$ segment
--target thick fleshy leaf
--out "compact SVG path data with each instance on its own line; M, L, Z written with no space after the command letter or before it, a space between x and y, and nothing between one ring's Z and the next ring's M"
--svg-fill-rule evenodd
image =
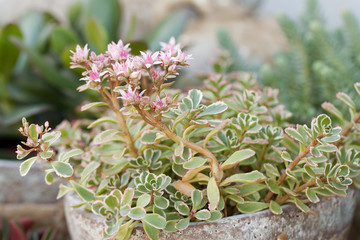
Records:
M62 197L68 193L74 190L72 187L69 187L65 185L61 184L59 186L59 191L57 196L57 200L58 199Z
M198 108L199 105L203 97L203 95L201 91L196 89L193 89L189 91L189 94L188 94L191 99L193 103L193 107L194 109Z
M350 96L343 92L340 92L336 94L336 97L339 99L348 106L351 110L355 111L356 109L355 103L353 101L350 97Z
M106 206L113 210L117 207L119 207L120 203L118 198L112 195L109 195L105 197L104 202Z
M237 204L237 207L240 212L244 213L248 213L257 212L269 207L269 203L259 202L252 202L249 201L245 202Z
M212 211L216 209L220 199L220 192L214 177L211 177L208 183L207 188L207 195L209 203L209 207L210 211Z
M318 150L322 152L334 152L338 150L336 146L331 144L326 144L328 145L321 145L317 146L317 150Z
M305 191L306 196L309 200L310 201L314 203L318 203L320 200L318 196L317 196L315 191L311 188L307 188Z
M154 197L154 204L157 208L161 209L165 209L168 208L169 204L169 200L163 197Z
M88 128L92 128L100 124L108 122L113 123L117 123L117 121L114 117L108 116L100 118L93 122L88 126Z
M180 180L173 182L173 186L174 186L176 190L189 197L191 197L192 191L196 189L194 186L187 182L185 182Z
M107 106L107 103L103 102L93 102L86 104L81 107L81 111L85 111L94 107L103 106Z
M150 203L151 199L151 195L149 194L142 194L137 200L137 201L136 205L141 207L145 207Z
M87 179L90 175L91 174L100 166L100 163L98 162L92 161L94 162L90 162L84 169L81 174L80 184L81 183L82 183L87 180Z
M289 136L298 141L301 143L305 143L305 142L302 136L298 131L293 128L286 128L285 131Z
M207 220L211 218L211 214L210 211L209 211L205 209L201 210L195 213L194 216L196 219L201 220Z
M199 157L193 157L192 159L184 163L184 165L183 165L185 169L193 169L198 168L204 165L207 161L207 159Z
M36 161L39 158L35 157L31 157L33 158L30 158L22 162L20 166L20 174L21 176L25 176L29 171L32 166Z
M303 202L296 198L294 198L294 202L297 207L302 211L306 213L310 211L311 211L309 207L303 203Z
M228 108L226 104L223 102L218 102L214 103L210 104L212 105L207 106L205 110L200 113L197 117L198 118L202 118L200 117L211 115L215 115L223 112Z
M71 165L69 163L57 161L54 161L50 163L58 176L68 178L66 177L71 177L73 173L73 169Z
M222 214L221 211L212 211L210 212L211 216L207 221L216 221L222 218Z
M277 185L275 180L273 179L268 179L266 182L267 185L270 191L276 194L280 194L280 187Z
M266 163L263 165L266 171L270 174L274 176L279 177L280 175L280 174L276 166L274 166L270 163Z
M277 215L282 213L282 209L280 205L276 202L271 200L270 203L269 209L272 213Z
M139 207L135 207L131 209L128 215L128 217L130 217L132 219L136 220L140 220L144 218L146 214L145 208L137 206Z
M154 144L156 139L156 132L150 131L149 132L145 132L141 137L141 143L146 144Z
M146 215L142 220L142 222L150 225L155 228L160 229L161 229L165 228L166 224L166 219L158 214L153 213L151 214L146 214Z
M235 166L241 162L255 155L255 152L251 149L245 149L237 151L230 156L221 166L220 168L223 170L231 168Z
M126 188L122 197L122 204L129 205L131 205L135 192L136 191L132 188L128 187L127 190Z
M227 178L219 184L221 185L219 186L225 186L232 183L256 183L261 182L266 180L266 177L260 172L256 170L253 171L248 173L243 173L235 174Z
M190 220L190 218L185 218L180 220L175 224L175 228L180 231L185 229L189 226Z
M74 189L81 198L86 201L91 201L95 200L95 194L90 190L72 180L70 180L70 184L72 185Z
M193 206L194 209L198 209L199 205L200 206L203 199L203 195L201 191L197 189L193 190L193 191L191 195L191 198Z
M160 230L154 227L150 224L146 222L142 221L143 225L143 227L148 237L152 240L156 240L158 239L158 235L160 232Z
M178 212L182 215L183 215L187 216L190 212L190 208L184 203L183 202L181 203L176 205L176 208Z
M118 163L112 167L104 171L103 172L103 176L106 177L112 176L122 171L128 164L128 160L124 158L123 158L118 162L120 163Z
M60 161L66 161L71 158L78 155L82 154L84 152L80 149L73 149L69 151L62 155L61 159L58 160Z

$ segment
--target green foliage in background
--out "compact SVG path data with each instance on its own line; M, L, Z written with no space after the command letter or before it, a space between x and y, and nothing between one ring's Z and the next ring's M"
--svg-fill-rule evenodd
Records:
M189 11L184 9L171 13L158 23L155 27L144 34L141 39L133 40L132 36L137 23L134 16L126 32L121 30L126 28L123 23L123 6L116 0L89 0L82 3L74 3L68 10L67 24L61 24L53 15L44 12L32 11L27 13L14 23L2 26L0 30L0 129L0 144L3 148L12 139L16 140L17 124L23 116L30 117L35 121L42 121L46 119L55 125L65 118L72 118L78 113L74 107L87 99L94 100L94 95L90 92L85 95L80 96L76 94L80 72L75 70L69 70L70 50L74 50L77 44L84 45L88 42L90 49L98 53L106 50L108 42L112 41L117 42L120 38L130 43L134 54L138 54L140 50L144 50L160 41L168 41L172 35L177 37L182 33L189 17ZM10 158L15 156L4 154L0 149L0 158Z
M311 117L322 112L321 107L321 103L325 101L332 101L338 91L344 91L349 93L350 97L354 96L355 92L352 86L360 78L360 31L357 19L355 18L353 14L347 11L343 13L343 24L339 29L333 30L328 28L319 8L317 0L309 0L304 12L298 20L293 20L285 15L278 16L278 21L288 40L289 46L288 50L281 52L275 56L273 66L265 65L261 68L261 73L264 84L280 89L280 101L284 103L290 111L294 113L294 121L301 122L311 122Z

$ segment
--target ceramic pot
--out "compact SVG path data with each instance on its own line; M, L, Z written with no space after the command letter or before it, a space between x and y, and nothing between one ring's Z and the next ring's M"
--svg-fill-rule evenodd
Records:
M283 213L280 215L274 215L268 210L250 214L243 214L224 218L214 222L203 222L191 223L189 227L183 231L171 233L163 232L159 235L159 239L176 240L188 240L192 239L201 240L207 240L254 239L258 240L279 239L297 239L301 240L306 239L347 239L358 197L360 191L350 188L346 197L333 197L329 199L322 199L320 203L316 204L309 204L310 208L318 214L318 217L304 213L299 210L292 204L283 206ZM86 211L82 208L72 208L72 206L81 202L79 198L74 194L68 194L65 198L65 212L70 234L73 240L83 239L92 240L102 240L103 218ZM148 239L140 223L139 225L135 227L132 235L130 239L135 240Z

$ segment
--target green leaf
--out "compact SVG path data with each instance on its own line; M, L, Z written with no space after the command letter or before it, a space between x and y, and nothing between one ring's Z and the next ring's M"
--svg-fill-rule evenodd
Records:
M68 77L66 77L61 73L45 58L39 53L32 49L28 47L22 42L18 39L12 37L12 41L25 53L26 53L29 58L43 77L47 80L47 82L53 86L58 88L61 89L65 88L66 89L72 90L76 89L78 85L78 81L74 81L76 80Z
M179 204L177 204L176 208L180 214L187 216L190 212L190 208L184 203L183 202Z
M194 216L196 218L199 220L207 220L211 218L211 214L208 210L204 209L202 210L201 210L195 213Z
M117 123L116 119L113 117L108 116L100 118L93 122L88 126L89 129L94 127L98 125L106 122L113 123Z
M152 240L156 240L158 239L158 235L160 232L160 230L154 227L150 224L146 222L142 221L143 225L143 227L148 237Z
M137 201L136 206L145 207L150 203L151 199L151 195L149 194L145 194L147 193L143 194L137 199Z
M94 162L90 162L84 169L81 174L80 184L81 183L82 183L87 180L87 179L90 175L92 173L100 166L100 163L98 162L92 161Z
M346 93L342 92L338 92L336 95L337 98L339 99L348 106L351 110L356 111L356 107L354 102L353 101Z
M223 102L219 102L221 101L213 103L205 108L205 110L200 113L196 118L198 119L204 116L213 115L215 115L223 112L228 108L226 104Z
M270 191L276 194L280 194L280 187L277 185L275 180L273 179L268 179L266 182L267 185Z
M20 166L20 175L23 176L27 175L27 174L32 166L36 161L39 158L35 157L31 157L33 158L30 158L22 162Z
M50 185L51 184L53 183L54 177L52 173L53 173L53 171L51 168L50 170L46 170L45 180L46 184Z
M322 152L336 152L338 149L335 145L329 144L325 145L321 145L317 146L317 150L321 151Z
M144 132L141 137L141 143L142 143L146 145L150 144L154 144L156 139L156 132L152 131L147 131L149 132Z
M219 132L228 125L228 124L231 120L229 119L227 119L225 120L217 126L211 130L205 138L203 145L205 147L208 141L211 140L212 137Z
M117 207L119 207L120 203L118 198L112 195L109 195L105 197L104 201L105 205L111 209L112 210L113 210Z
M118 34L119 33L122 14L122 10L118 0L104 0L100 1L96 0L89 0L86 5L85 14L86 18L94 18L104 29L108 33L110 41L117 41L119 37Z
M296 198L293 198L295 205L302 211L306 213L311 211L309 207L303 203L303 202Z
M302 136L298 131L293 128L286 128L285 131L289 136L298 141L301 143L305 143L305 141Z
M71 165L69 163L57 161L52 161L51 164L55 171L58 176L63 177L65 178L70 177L73 175L73 169Z
M193 190L191 194L191 198L193 206L194 209L198 209L199 205L200 206L203 199L203 195L201 191L197 189L196 189L194 190Z
M332 114L342 122L343 122L344 118L344 117L340 110L333 105L333 104L328 102L324 102L321 106L322 106L322 108Z
M255 155L255 152L251 149L244 149L235 152L222 164L220 168L223 170L232 168L241 162Z
M158 214L153 213L151 214L146 214L146 215L142 220L142 222L148 224L153 227L158 229L162 229L165 228L166 224L166 219Z
M51 36L51 44L53 48L58 55L61 55L64 49L68 46L76 44L80 42L80 41L75 32L70 29L60 26L56 26L52 29Z
M214 211L216 208L219 202L220 198L220 192L214 177L211 177L208 183L207 188L207 195L209 203L209 207L210 211Z
M280 175L279 171L278 171L277 167L274 166L270 163L266 163L263 165L266 171L270 174L274 176L279 177Z
M94 18L90 18L85 21L84 28L84 34L86 39L90 46L90 48L95 49L97 53L105 52L109 41L109 38L108 33L105 28L98 23Z
M103 106L107 106L108 104L104 102L92 102L87 104L86 104L82 106L81 107L81 111L85 111L94 107Z
M266 188L266 186L265 184L255 183L247 183L245 184L241 184L240 186L236 186L236 189L240 192L240 196L244 197L255 193L261 191L261 190ZM238 194L237 192L236 194Z
M131 205L134 195L135 191L133 188L127 188L124 192L122 199L122 204L129 205Z
M280 205L276 202L272 200L270 202L269 210L274 214L278 215L282 213L282 209Z
M203 95L201 91L196 89L191 89L193 90L190 90L188 94L189 96L192 100L193 104L193 108L196 109L197 109L203 97Z
M183 167L186 169L193 169L203 166L207 161L207 159L199 157L193 157L192 159L184 163Z
M95 195L91 190L87 189L81 185L76 182L72 180L70 180L70 184L71 184L78 195L84 200L88 202L96 200L95 199Z
M75 156L82 154L84 152L80 149L73 149L69 151L64 154L60 157L58 158L60 158L59 161L66 161Z
M306 196L309 200L310 201L313 203L318 203L320 200L318 196L317 196L315 191L312 189L308 187L308 188L305 189L305 192Z
M53 151L49 151L45 152L42 152L40 155L41 158L45 160L52 157L53 155Z
M0 29L0 73L2 74L6 82L9 77L11 73L12 72L17 60L20 52L18 48L10 41L10 36L15 36L13 37L22 38L22 34L19 28L16 24L10 24Z
M248 173L243 173L235 174L227 178L221 182L220 186L225 186L231 183L250 183L261 182L266 180L266 177L260 172L256 170L253 171Z
M137 206L137 207L132 208L129 213L128 216L132 219L136 220L140 220L144 218L146 214L146 212L144 208L142 207Z
M222 218L222 213L219 211L212 211L210 212L211 216L207 221L216 221Z
M144 38L148 44L150 49L159 50L159 42L167 42L172 37L178 38L184 29L189 19L189 11L186 9L178 9L170 13L157 24L154 28L149 30L144 37Z
M162 209L167 209L169 206L169 200L165 198L160 196L160 197L155 196L154 199L154 204L157 208Z
M57 200L58 199L62 197L68 193L74 190L74 189L65 185L61 184L59 186L59 191L57 196Z
M38 134L36 130L36 125L32 124L31 124L29 128L29 135L31 139L36 139L38 138Z
M249 201L245 202L237 204L237 206L238 210L242 213L248 213L257 212L269 207L269 203L259 202L254 202Z
M185 218L180 220L176 223L175 228L180 231L185 229L189 226L190 220L190 218Z

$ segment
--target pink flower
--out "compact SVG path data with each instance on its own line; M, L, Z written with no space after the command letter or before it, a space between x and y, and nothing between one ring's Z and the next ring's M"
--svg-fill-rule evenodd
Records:
M193 59L191 54L189 55L186 54L186 52L182 52L182 50L180 49L178 49L176 58L178 62L179 65L186 66L188 65L187 61L190 59Z
M129 104L132 105L137 105L142 104L147 101L148 97L143 97L142 95L144 94L145 90L143 91L139 94L137 88L132 89L130 85L129 85L127 91L121 90L119 90L120 95L122 95L118 98L125 100L124 104L125 106Z
M159 52L157 51L153 53L151 51L143 52L141 50L142 59L143 63L147 69L148 68L152 67L155 64L159 64L162 62L160 61L159 60Z
M71 51L70 52L74 55L69 58L73 61L69 64L74 65L75 65L86 62L88 60L88 56L89 52L88 45L86 44L83 49L78 45L77 44L75 52Z
M161 50L166 52L169 51L173 57L178 51L178 49L182 49L181 48L180 44L176 44L176 41L174 37L171 37L169 41L170 42L161 42L160 44L162 48L161 49Z
M141 76L141 70L137 70L134 65L134 61L130 60L132 59L128 59L124 62L120 62L122 63L116 62L113 64L112 65L112 71L115 76L118 76L130 79L131 80L139 80Z
M173 101L172 100L170 97L166 96L166 97L162 99L158 96L156 96L156 100L150 103L150 108L151 106L152 111L158 114L159 114L167 110L169 105L171 105Z
M101 77L107 72L103 71L100 71L97 65L95 64L94 63L91 67L91 69L84 73L85 75L86 76L82 78L79 80L83 80L87 81L87 84L89 84L97 82L101 82Z
M108 45L107 52L108 54L113 60L118 61L126 60L128 56L131 49L129 47L130 44L126 44L125 47L123 43L120 39L117 44L113 42L109 44Z
M159 67L155 68L152 68L150 71L150 75L151 79L155 82L157 82L164 79L165 75L165 73L163 69Z

